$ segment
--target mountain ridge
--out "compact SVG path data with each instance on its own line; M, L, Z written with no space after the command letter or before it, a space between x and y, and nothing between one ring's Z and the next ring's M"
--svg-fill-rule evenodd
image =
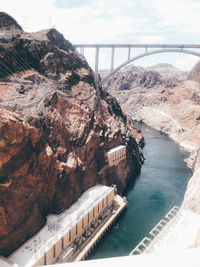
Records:
M124 115L116 99L102 88L95 85L94 74L84 57L78 53L70 42L64 39L63 35L54 29L45 30L34 33L28 33L21 31L17 25L17 33L11 29L6 32L1 29L3 34L0 35L0 145L0 194L1 198L0 207L0 254L6 256L12 252L28 239L39 231L46 221L46 215L50 213L56 213L71 206L84 191L98 183L106 185L116 184L120 193L124 190L128 182L133 179L139 172L144 159L140 146L143 142L143 138L140 132L136 129L128 116ZM121 144L126 145L127 149L126 160L121 161L118 166L102 169L105 164L104 152ZM16 23L13 18L8 24Z

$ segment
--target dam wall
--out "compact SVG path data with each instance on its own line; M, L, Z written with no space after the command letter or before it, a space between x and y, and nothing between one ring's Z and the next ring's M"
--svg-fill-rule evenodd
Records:
M116 186L111 186L111 187L98 184L84 192L80 198L68 209L57 215L48 214L46 225L33 237L26 242L6 259L2 257L0 259L0 267L2 262L2 267L7 266L18 266L22 267L43 266L50 264L78 261L84 259L97 242L112 224L126 206L127 204L126 199L119 196L116 191Z

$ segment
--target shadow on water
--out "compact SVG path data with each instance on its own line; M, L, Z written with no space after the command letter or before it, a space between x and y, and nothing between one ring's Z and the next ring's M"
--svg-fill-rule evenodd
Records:
M118 219L115 223L103 237L97 245L92 251L88 257L90 259L128 255L133 248L139 243L144 236L146 236L159 220L175 205L181 206L180 205L182 201L188 180L191 176L191 172L187 167L183 160L187 155L180 149L178 145L165 135L151 128L141 124L141 129L145 138L146 144L143 149L143 152L146 159L140 174L131 182L129 184L125 193L128 203L127 209L125 211Z

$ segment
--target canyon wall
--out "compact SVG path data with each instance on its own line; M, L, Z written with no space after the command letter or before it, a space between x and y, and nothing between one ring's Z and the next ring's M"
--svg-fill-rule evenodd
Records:
M165 68L165 64L145 69L131 65L126 68L106 82L105 88L117 98L121 105L123 110L127 113L135 120L141 121L158 130L167 134L182 147L186 150L190 152L190 156L186 161L188 165L192 170L193 174L188 184L184 199L182 204L182 208L200 215L200 149L200 142L200 61L191 71L187 77L183 72L179 72L171 67L169 72L169 65ZM191 242L190 247L200 247L200 227Z
M200 87L198 79L198 65L189 73L187 78L186 73L179 71L172 66L171 67L167 64L160 64L157 66L149 67L145 69L143 68L130 65L119 73L116 73L115 76L108 80L104 86L112 95L116 97L125 112L135 120L142 121L158 130L165 132L174 140L183 146L186 150L191 151L197 147L200 143L199 134L200 127L199 120L200 112L199 91ZM126 89L123 88L124 84L128 84Z
M120 193L123 191L129 181L135 177L139 172L144 159L140 146L143 144L143 138L141 134L134 126L130 118L124 115L116 99L102 88L95 85L94 80L94 74L83 56L78 53L70 42L64 39L63 35L54 29L46 30L34 33L26 33L16 21L7 14L0 12L0 31L4 34L0 34L0 222L0 254L7 255L13 251L34 234L45 224L45 216L50 213L57 213L73 204L81 194L90 187L99 183L108 185L116 184ZM121 144L127 145L127 158L117 166L105 168L104 152Z

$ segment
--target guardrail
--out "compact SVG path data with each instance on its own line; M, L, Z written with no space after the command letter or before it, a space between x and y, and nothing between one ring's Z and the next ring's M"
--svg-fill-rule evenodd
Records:
M169 225L171 221L176 215L179 210L179 206L175 206L161 219L149 233L149 236L144 237L135 248L131 251L129 255L136 255L141 254L148 250L148 248L158 235L159 233Z

